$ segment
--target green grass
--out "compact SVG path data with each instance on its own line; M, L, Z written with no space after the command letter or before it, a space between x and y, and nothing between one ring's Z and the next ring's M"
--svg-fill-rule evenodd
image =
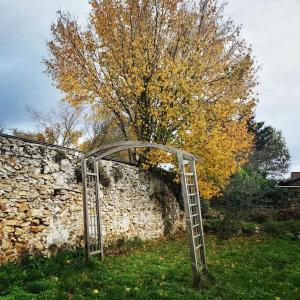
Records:
M280 299L300 299L300 241L267 237L237 238L226 241L220 241L212 236L206 237L210 277L201 293L192 287L192 276L187 244L185 239L179 239L148 243L138 250L126 255L106 257L104 262L99 261L95 256L89 264L84 264L83 252L63 252L51 259L41 258L26 259L20 264L10 263L0 267L0 299L102 299L229 299Z

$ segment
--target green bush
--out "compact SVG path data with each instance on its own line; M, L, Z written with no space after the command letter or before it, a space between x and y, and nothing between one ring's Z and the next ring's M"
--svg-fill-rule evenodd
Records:
M243 169L232 177L228 185L223 191L223 194L219 197L213 200L212 203L215 207L222 206L228 211L248 210L254 207L268 207L279 208L288 207L292 204L296 203L298 198L295 192L285 189L278 188L276 181L268 179L258 172L250 169Z
M296 236L300 234L300 220L289 220L285 222L286 226L286 227L290 233L294 234Z
M56 153L54 157L54 161L59 164L60 164L62 160L67 158L67 155L65 151L63 150L58 149L57 148Z
M80 165L77 165L75 168L74 173L76 180L77 184L78 183L82 182L82 170Z
M296 219L300 220L300 207L298 204L298 206L287 208L286 208L279 210L276 216L278 220L287 220Z
M215 234L221 239L228 239L238 234L241 234L250 236L256 233L258 227L256 223L243 221L239 219L237 219L231 216L228 215L223 218L224 219L218 218L205 219L203 224L204 230L207 233L211 233Z
M216 229L216 233L218 238L226 240L234 236L239 233L240 226L239 225L239 221L231 218L230 217L226 217L218 223Z
M263 231L266 233L274 235L280 235L286 232L286 227L284 223L283 222L279 222L271 220L272 221L269 221L264 224L263 225Z
M273 218L274 214L274 210L266 209L259 207L261 208L256 208L249 210L243 211L241 214L241 218L247 221L251 221L261 223L265 222Z
M27 283L26 288L27 291L31 293L37 294L43 291L45 291L49 289L53 288L54 284L49 280L42 279L42 280L31 281Z
M221 220L220 218L212 218L208 219L204 219L203 224L203 228L206 233L216 233L217 231L217 229Z
M241 170L239 173L234 175L231 179L229 185L225 189L222 196L218 199L215 200L224 205L228 209L244 209L252 207L258 203L261 196L263 192L262 190L266 183L266 179L259 174L255 172L247 170Z
M108 188L110 186L111 182L111 180L104 166L100 164L98 166L99 177L99 181L102 186Z
M113 170L113 174L114 180L116 183L120 180L123 179L124 176L122 171L121 168L114 168Z
M256 229L258 226L256 224L247 222L241 221L240 225L239 225L241 230L243 234L251 236L252 235L256 233Z
M282 236L282 235L290 233L292 233L296 238L300 231L300 220L277 221L276 221L271 220L263 224L263 231L266 233L276 236Z

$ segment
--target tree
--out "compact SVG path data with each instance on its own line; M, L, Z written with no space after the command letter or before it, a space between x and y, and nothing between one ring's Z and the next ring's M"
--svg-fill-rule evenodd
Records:
M36 123L37 128L39 132L27 132L20 130L16 129L12 129L12 133L17 136L24 137L30 139L41 141L61 146L70 147L77 147L79 138L82 136L82 132L78 128L80 119L81 109L75 109L67 103L60 103L55 109L51 109L49 112L45 113L40 112L31 107L26 107L31 114L33 119Z
M10 128L10 133L15 136L18 137L35 141L43 142L47 142L47 138L45 137L44 133L38 132L33 132L21 130L16 128L12 128L11 130Z
M230 183L224 190L221 199L217 202L222 202L227 208L227 210L233 210L253 207L259 204L269 190L269 186L271 186L268 180L259 173L246 168L231 177ZM274 184L271 185L274 187ZM267 202L267 199L264 200Z
M222 16L224 5L214 0L187 1L181 0L130 0L126 1L108 0L90 0L91 8L89 23L86 29L82 29L74 19L68 14L60 12L56 23L52 25L52 39L48 44L49 56L45 61L48 73L53 77L59 89L65 93L65 99L75 107L86 103L101 119L109 115L119 127L125 140L133 139L172 145L192 152L203 157L198 176L203 197L208 198L220 191L227 181L230 175L236 172L246 160L252 144L252 136L247 129L247 122L251 115L255 102L251 93L256 84L255 69L250 49L240 37L239 30L231 20L225 20ZM149 152L138 152L138 162L143 163L149 156ZM160 153L156 152L151 157L155 162L159 161Z
M283 174L287 173L290 165L290 156L289 151L287 147L286 142L281 132L271 126L266 126L264 122L255 122L253 119L249 124L249 128L254 134L255 139L254 142L254 151L250 158L249 167L255 170L259 170L263 175L272 178L280 178Z
M113 119L98 119L96 115L92 114L92 115L87 117L85 121L85 127L84 131L85 133L85 137L84 141L80 145L80 149L83 151L90 151L99 147L102 145L107 144L118 141L123 140L122 133L113 121Z

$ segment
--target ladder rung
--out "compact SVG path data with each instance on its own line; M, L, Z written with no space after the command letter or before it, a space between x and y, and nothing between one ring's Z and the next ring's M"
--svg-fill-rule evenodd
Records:
M92 251L91 250L90 255L98 254L102 252L101 250L97 250L96 251Z
M196 194L194 193L192 194L188 194L188 196L196 196Z
M196 224L191 227L194 228L201 225L200 224L200 223Z
M195 204L190 204L190 207L193 207L197 205L197 203L193 203Z
M194 176L194 174L192 173L185 173L186 176Z
M187 186L195 186L195 184L193 183L187 183Z
M190 216L193 217L200 215L197 213L192 215Z
M98 176L96 175L98 174L94 173L87 172L86 174L90 176Z
M193 237L194 239L200 237L202 235L200 234L197 235Z
M195 246L195 249L197 249L201 247L203 247L203 245L201 244L197 245L199 246Z

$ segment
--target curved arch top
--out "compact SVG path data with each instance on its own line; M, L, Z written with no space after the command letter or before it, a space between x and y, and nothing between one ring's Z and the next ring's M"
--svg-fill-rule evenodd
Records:
M203 270L207 268L205 252L205 245L199 192L196 168L196 163L200 158L188 152L169 146L140 141L123 141L105 145L87 153L82 156L82 174L83 196L84 230L86 256L87 260L91 255L100 254L102 260L104 256L104 247L101 218L100 192L99 167L98 161L117 152L137 148L154 148L168 152L177 156L179 175L180 173L181 191L186 217L186 225L189 243L193 274L194 274L194 283L199 286Z
M100 147L85 154L84 158L92 158L93 161L99 160L120 151L132 149L137 148L154 148L168 152L177 155L179 154L183 156L184 159L191 159L197 161L201 160L199 157L191 153L169 146L164 145L140 141L122 141L120 142L112 143Z

